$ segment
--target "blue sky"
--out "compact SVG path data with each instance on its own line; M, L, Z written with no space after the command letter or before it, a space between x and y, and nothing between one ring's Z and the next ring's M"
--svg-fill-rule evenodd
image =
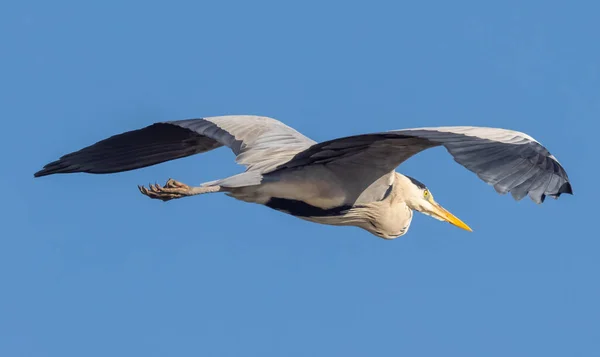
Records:
M596 144L600 112L600 50L597 2L490 2L472 1L402 2L128 1L34 1L4 2L0 7L0 106L3 203L0 251L0 356L600 356L599 240L596 231L598 161ZM227 149L135 171L113 175L59 175L34 180L32 174L47 162L106 137L158 121L226 114L255 114L276 117L317 141L358 133L434 125L473 125L503 127L527 132L546 145L568 170L576 194L540 205L502 196L454 162L442 148L424 152L398 168L427 184L438 201L475 229L473 234L417 214L408 235L394 241L380 240L357 228L320 226L217 194L163 203L141 196L135 185L175 178L191 185L240 172Z

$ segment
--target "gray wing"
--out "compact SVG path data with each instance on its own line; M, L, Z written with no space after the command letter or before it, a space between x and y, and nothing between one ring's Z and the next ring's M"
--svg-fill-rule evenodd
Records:
M260 172L271 169L290 160L293 156L316 143L295 130L272 118L253 116L222 116L199 119L193 119L156 123L147 127L113 136L75 152L65 155L58 160L45 165L43 169L33 175L36 177L59 173L85 172L90 173L110 173L126 171L149 166L175 159L209 151L224 145L230 148L236 155L236 162L246 166L248 171L252 170Z
M478 175L481 179L495 188L497 192L504 194L510 192L517 201L528 195L537 203L542 203L547 195L557 199L562 193L572 194L572 189L566 172L554 156L543 146L533 138L523 133L505 129L474 127L438 127L400 130L341 138L317 144L299 154L289 162L279 166L276 170L297 169L309 166L322 165L350 184L354 188L365 189L406 160L421 151L435 146L444 146L457 162ZM388 189L382 184L381 190Z

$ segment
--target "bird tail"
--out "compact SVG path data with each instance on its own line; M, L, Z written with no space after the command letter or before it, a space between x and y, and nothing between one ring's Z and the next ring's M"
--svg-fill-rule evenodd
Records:
M239 188L258 185L263 181L263 176L260 172L256 171L247 171L236 175L221 179L204 183L200 186L219 186L223 188Z

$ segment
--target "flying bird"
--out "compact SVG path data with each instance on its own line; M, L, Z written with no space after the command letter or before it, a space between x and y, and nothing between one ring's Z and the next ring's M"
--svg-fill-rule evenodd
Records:
M242 201L260 204L305 220L328 225L359 227L381 238L392 239L407 234L415 210L471 232L471 228L435 201L430 190L417 179L395 172L396 167L414 155L429 148L443 146L453 157L455 161L474 173L501 194L511 193L516 201L528 196L536 203L542 203L547 195L557 199L562 193L573 194L567 174L559 162L544 146L527 134L506 129L462 126L438 127L397 130L349 136L318 143L279 121L265 116L223 116L162 122L107 138L48 164L33 176L38 177L52 174L81 172L99 174L123 172L205 152L224 146L230 148L236 156L236 162L246 167L245 172L192 187L170 178L165 185L138 186L141 193L151 198L164 201L208 193L220 192Z

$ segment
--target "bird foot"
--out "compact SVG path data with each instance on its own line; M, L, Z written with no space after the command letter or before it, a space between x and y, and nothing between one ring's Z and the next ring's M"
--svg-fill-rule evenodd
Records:
M192 195L194 194L191 187L187 185L172 179L169 179L163 187L157 184L149 184L149 187L147 188L143 186L137 186L141 193L153 199L159 199L163 201L168 201L172 199L180 198Z

